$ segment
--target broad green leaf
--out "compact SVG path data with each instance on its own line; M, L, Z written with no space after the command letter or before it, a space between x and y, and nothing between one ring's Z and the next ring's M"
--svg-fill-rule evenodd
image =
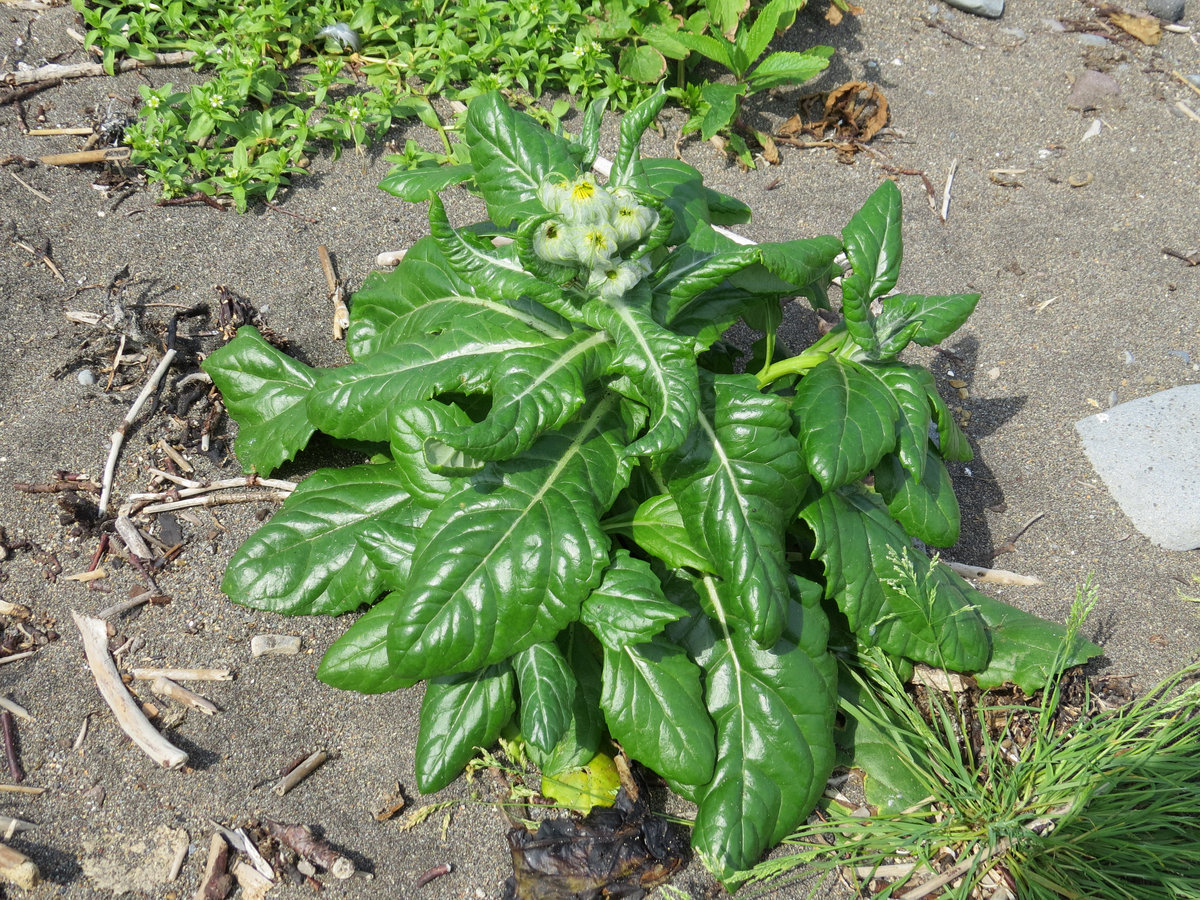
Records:
M987 665L991 650L985 626L973 608L975 592L958 579L949 579L942 567L932 567L929 558L912 550L910 538L891 517L878 496L851 485L825 494L805 506L799 515L816 533L816 558L820 558L825 570L826 596L836 602L852 632L867 646L878 646L890 654L957 671L977 672Z
M714 724L705 706L700 669L681 648L661 636L656 636L650 641L605 649L602 706L611 735L632 758L647 766L687 794L693 793L711 780L715 762Z
M426 521L414 556L403 610L391 623L389 657L398 676L422 678L435 674L471 670L500 661L535 643L551 639L578 616L580 605L600 580L609 559L609 540L599 522L628 478L628 467L620 458L628 437L628 425L618 417L618 400L611 395L597 405L585 420L564 432L547 434L521 455L484 471L469 487L449 497Z
M610 301L595 300L588 303L583 312L590 325L608 332L616 342L605 374L626 376L632 382L649 411L650 417L645 433L625 450L626 457L659 455L681 445L694 420L699 400L697 365L691 343L662 327L628 296Z
M648 641L661 632L665 624L683 617L686 612L665 598L660 581L647 562L633 557L625 550L617 550L604 574L601 583L582 604L581 620L606 648L617 652L627 646Z
M741 23L742 18L750 8L750 0L705 0L704 5L708 12L709 20L718 32L724 35L728 40L732 41Z
M422 202L428 199L430 194L439 192L447 187L459 184L470 179L473 174L472 166L465 164L440 166L436 165L422 166L409 169L395 169L379 183L379 189L411 202Z
M939 393L934 377L928 370L917 367L910 367L909 372L913 380L917 382L924 391L932 409L937 426L939 438L939 454L943 459L967 462L974 457L968 438L955 420L952 412Z
M635 108L624 115L620 123L618 150L611 169L610 181L613 186L628 186L633 180L636 166L640 158L640 145L643 134L654 121L666 101L666 94L660 89L639 103ZM640 48L658 57L657 51L647 47ZM656 77L650 81L658 81Z
M746 94L747 89L745 85L730 85L718 82L709 82L704 84L701 91L702 97L709 105L701 120L701 136L703 140L709 140L720 131L732 127L737 117L740 98Z
M907 730L889 726L895 713L889 711L872 691L865 688L860 680L862 676L844 673L838 685L844 724L835 731L835 741L843 752L839 761L848 767L859 769L865 773L864 792L868 804L878 807L881 813L896 812L909 808L931 794L933 774L925 774L928 767L927 751L913 741Z
M630 536L642 549L661 560L672 568L688 567L700 572L715 574L715 567L696 545L688 531L678 504L671 494L662 494L648 499L639 506L632 523Z
M599 153L599 141L604 112L608 103L608 97L601 97L592 101L586 109L580 131L573 145L578 155L578 163L581 169L590 169Z
M649 159L637 161L633 186L654 196L661 197L674 216L673 229L667 241L671 245L678 245L688 241L690 235L710 224L732 224L750 221L751 209L740 201L706 187L699 172L685 163L672 159Z
M961 524L960 509L949 474L937 455L930 455L924 467L924 477L919 483L896 455L888 454L875 469L875 488L887 503L889 512L904 528L907 533L934 547L951 547L958 541Z
M232 341L206 358L202 365L220 391L225 405L239 425L235 451L244 468L265 476L304 447L315 431L306 414L305 401L317 378L317 371L295 360L268 344L253 326L243 326Z
M623 77L629 80L646 84L654 84L661 80L667 71L667 63L663 53L651 46L641 45L625 47L620 54L618 61L618 70Z
M932 420L932 413L929 399L919 375L920 369L900 364L892 364L885 366L873 366L869 371L879 377L894 396L900 411L900 416L896 424L896 454L913 479L919 483L924 477L925 467L930 455L930 427Z
M577 338L547 334L544 325L514 308L477 298L454 297L421 308L403 318L407 340L357 362L325 373L308 397L307 410L315 425L332 436L384 442L390 438L389 417L396 397L411 402L428 400L442 393L480 393L493 389L504 390L504 378L522 370L529 379L561 368L561 353L576 356ZM579 402L577 397L565 396L552 398L545 394L538 398L559 404L552 413L538 406L547 421L562 421L563 409ZM562 371L558 384L566 384L572 374L569 369ZM517 381L518 393L529 388L523 380ZM527 440L537 434L518 436Z
M893 182L885 180L843 229L843 242L852 270L842 281L843 313L847 327L855 342L869 353L874 353L878 344L869 307L872 301L891 290L898 279L902 256L901 215L901 196L898 188Z
M723 612L714 579L705 578L701 590L718 618L695 623L689 647L706 673L706 702L717 729L717 759L713 779L700 795L692 845L716 877L727 883L738 873L751 867L765 851L780 841L808 815L822 791L835 762L832 728L836 710L835 684L828 671L831 658L819 662L786 637L765 650L745 631L724 625L732 619ZM791 615L801 620L810 616L824 619L820 611L793 604ZM808 627L801 621L789 627L800 634ZM702 635L706 623L712 633Z
M396 678L392 673L387 657L387 627L403 597L394 591L365 613L338 639L327 650L317 670L317 678L336 688L369 694L384 693L413 685L414 681Z
M407 251L402 261L390 272L371 272L351 300L351 319L347 337L347 351L352 359L361 362L371 355L396 343L398 339L393 329L407 314L431 301L458 295L471 295L476 293L466 281L456 275L430 235L422 238Z
M896 426L901 410L893 393L870 368L847 359L830 357L817 365L802 379L796 390L794 408L801 421L800 440L808 470L826 490L856 481L871 471L886 454L894 449L897 441Z
M435 677L428 680L420 712L420 727L415 764L418 786L422 793L432 793L449 784L476 754L476 748L487 749L495 742L515 711L512 670L507 664L489 666L479 671Z
M756 640L768 647L781 635L791 589L791 574L784 550L784 536L808 483L798 445L791 433L792 420L786 399L761 393L753 376L706 376L702 382L703 403L687 441L662 463L663 472L693 542L703 550L721 578L720 586L730 617L745 625Z
M596 755L605 739L604 722L600 708L602 674L601 649L588 629L577 623L567 627L556 641L574 673L576 684L574 704L571 718L565 733L551 753L543 753L533 744L526 745L530 759L543 772L543 781L585 765Z
M875 330L881 342L913 323L920 323L910 339L923 346L933 346L943 341L955 332L973 312L980 298L980 294L964 294L931 296L902 294L894 294L882 299L880 315L875 319Z
M381 588L381 574L360 545L359 538L369 525L396 520L401 530L413 526L406 507L412 502L397 471L391 465L361 465L342 469L321 469L300 484L273 518L240 546L227 567L221 589L239 604L290 615L339 614L373 601Z
M389 427L392 455L398 475L405 488L416 501L435 506L457 487L455 479L432 471L427 463L425 444L429 435L453 429L463 429L471 426L471 420L460 407L429 400L409 403L395 402L390 412L390 423Z
M748 76L749 89L755 93L780 86L801 84L815 77L828 67L833 48L825 46L817 46L803 52L779 51L767 56Z
M963 588L970 593L972 603L989 629L992 651L987 667L975 675L978 686L986 691L1011 682L1028 694L1044 688L1051 679L1061 673L1053 670L1053 665L1067 635L1064 627L1037 617L968 587L964 583ZM1079 665L1102 654L1103 648L1080 638L1062 660L1064 669ZM941 573L946 580L961 579L942 565Z
M551 134L526 115L512 110L497 91L476 98L469 106L466 120L465 139L468 146L476 184L485 201L490 220L502 229L512 222L546 212L536 196L536 189L554 172L570 178L578 173L566 141Z
M519 715L522 735L531 743L544 752L550 752L564 735L570 723L577 684L574 672L554 641L534 644L513 655L511 661L516 678L520 697Z

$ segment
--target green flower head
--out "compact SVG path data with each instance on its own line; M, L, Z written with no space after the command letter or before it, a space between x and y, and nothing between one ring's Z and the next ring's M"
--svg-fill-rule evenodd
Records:
M657 224L659 218L657 212L640 204L632 193L624 188L619 188L612 194L614 205L611 222L618 235L618 240L622 247L632 245L643 239Z
M577 225L568 229L572 240L575 259L587 269L593 269L606 265L618 251L618 238L615 230L610 224L601 223Z
M536 193L539 200L548 212L555 213L561 213L565 202L571 192L571 183L561 175L553 174L539 186Z
M552 219L543 223L538 229L533 238L533 248L536 255L544 261L557 264L568 263L575 263L577 259L574 250L574 239L569 233L570 229L558 220Z
M585 173L567 186L559 211L571 224L610 224L613 207L612 197L605 188L597 184L594 176Z
M650 272L649 266L641 260L619 262L619 264L602 266L593 269L588 282L588 288L597 292L600 297L606 300L611 300L621 298Z

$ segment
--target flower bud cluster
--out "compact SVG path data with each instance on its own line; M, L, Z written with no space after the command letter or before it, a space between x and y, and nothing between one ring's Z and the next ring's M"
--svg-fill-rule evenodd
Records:
M586 271L587 287L606 299L615 299L622 296L650 272L649 266L641 259L624 259L621 254L641 241L656 227L659 218L657 212L639 203L631 191L621 187L611 190L597 183L592 175L585 174L571 182L561 178L548 181L539 188L538 196L545 208L556 216L542 224L534 236L533 248L538 257L549 263L579 267Z

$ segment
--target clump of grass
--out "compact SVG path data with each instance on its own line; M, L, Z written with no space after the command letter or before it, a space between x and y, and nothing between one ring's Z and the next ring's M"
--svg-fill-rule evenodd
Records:
M969 714L958 704L933 697L924 715L889 661L880 654L858 660L859 701L845 712L889 737L896 755L930 793L925 803L900 813L858 817L834 803L787 840L788 852L747 873L747 883L841 871L857 882L879 879L887 884L872 897L1049 900L1179 900L1200 897L1200 714L1200 662L1181 669L1134 703L1095 715L1082 717L1064 732L1058 727L1063 679L1055 679L1031 706L979 707ZM995 736L988 726L999 717L1008 722L1026 718L1033 729L1020 748ZM1096 599L1090 585L1081 591L1073 608L1065 644L1072 642ZM978 716L983 749L973 752L962 739L972 724L967 717ZM1059 659L1070 656L1065 645Z

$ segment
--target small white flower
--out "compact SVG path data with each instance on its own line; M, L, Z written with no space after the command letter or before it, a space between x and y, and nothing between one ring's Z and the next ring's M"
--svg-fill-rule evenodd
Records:
M161 99L159 96L151 94L147 99L145 105L150 109L156 109L160 107L161 103Z
M619 189L614 192L614 208L611 220L619 241L623 247L636 243L646 236L657 225L659 217L655 211L638 203L632 194L624 189Z
M615 266L609 265L595 268L589 277L588 288L597 292L601 298L608 300L618 299L622 297L649 273L649 266L640 260L622 262Z
M355 121L359 120L362 116L362 110L356 108L352 108L348 111L348 115L351 120Z
M568 229L556 220L549 220L540 226L533 240L533 248L536 255L543 260L552 263L574 263L576 259L571 237L568 233Z
M220 94L213 94L209 99L210 106L215 109L221 108L224 104L225 98Z

